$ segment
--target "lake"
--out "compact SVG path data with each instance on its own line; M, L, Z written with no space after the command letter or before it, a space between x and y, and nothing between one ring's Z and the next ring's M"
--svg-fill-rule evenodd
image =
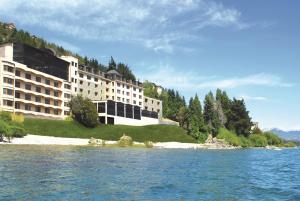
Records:
M300 200L300 149L285 149L280 151L260 149L228 150L188 150L144 149L134 148L130 149L59 146L30 146L0 145L0 200L115 200L153 200L157 201L176 200L262 200Z

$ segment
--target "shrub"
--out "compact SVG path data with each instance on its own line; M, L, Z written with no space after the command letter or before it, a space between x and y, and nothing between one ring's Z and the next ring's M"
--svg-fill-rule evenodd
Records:
M70 102L70 108L72 112L73 118L79 122L87 127L96 127L98 123L98 114L95 106L90 99L84 98L80 95L76 95L78 96L73 97Z
M129 136L123 135L118 142L118 144L120 147L124 147L131 146L133 145L133 141L131 137Z
M2 120L6 122L11 122L12 120L11 113L5 111L1 111L0 114L0 120Z
M11 137L21 138L25 136L26 134L25 130L22 126L16 125L10 125L9 128L9 132L8 132Z
M255 134L251 134L249 138L252 144L252 146L257 147L264 147L268 145L268 143L267 138L263 135Z
M207 141L208 135L207 133L199 133L198 138L198 142L201 143L205 143L206 139Z
M285 147L296 147L296 144L293 142L288 142L282 145Z
M266 137L268 144L269 145L279 145L283 143L283 140L276 135L270 132L265 132L267 133L264 133L265 138Z
M23 123L24 121L24 116L21 114L11 114L11 118L13 122L19 123Z
M8 124L2 120L0 120L0 142L3 142L5 136L8 134L9 128Z
M144 143L146 148L153 148L153 142L151 141L145 141Z
M224 128L220 128L219 131L218 135L217 136L218 139L225 139L230 145L237 146L241 146L241 143L239 137L235 134L231 132Z
M247 148L248 147L252 147L252 144L250 140L248 140L250 139L243 136L242 136L238 138L240 139L240 142L242 147Z

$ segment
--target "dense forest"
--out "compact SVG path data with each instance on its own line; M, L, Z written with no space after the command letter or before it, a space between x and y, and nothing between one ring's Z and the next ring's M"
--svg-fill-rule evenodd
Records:
M188 133L203 143L206 139L209 133L216 137L220 128L225 128L239 135L247 137L250 135L252 125L251 119L247 110L244 100L230 99L225 91L218 89L215 95L211 92L210 92L205 96L204 105L202 106L197 94L193 97L191 97L188 104L186 104L185 99L179 92L171 89L162 89L161 93L158 93L156 85L153 83L146 81L144 83L144 92L146 96L157 98L163 101L163 114L164 118L168 118L179 122L179 125L188 131Z
M40 49L47 48L54 50L56 52L57 56L68 55L78 58L79 64L88 66L99 69L105 72L109 70L114 69L123 74L125 79L130 80L130 79L135 81L136 79L129 66L121 62L116 64L112 56L109 63L107 66L101 63L95 58L89 58L85 56L84 57L78 54L65 49L63 47L53 43L48 42L42 38L32 35L28 32L23 30L19 30L13 27L9 27L8 24L0 22L0 43L11 42L20 42Z

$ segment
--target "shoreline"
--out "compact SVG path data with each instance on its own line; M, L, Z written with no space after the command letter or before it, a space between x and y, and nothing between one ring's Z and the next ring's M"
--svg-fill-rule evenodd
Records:
M93 146L89 144L89 139L77 138L73 138L55 137L51 136L29 135L31 134L27 135L22 138L13 138L10 143L0 143L0 144L7 145L54 145L75 146ZM168 142L156 142L158 143L153 143L153 148L162 149L217 149L223 150L228 149L239 149L239 147L229 146L222 146L212 143L199 144L193 143ZM113 145L117 144L117 141L105 141L105 144L109 145ZM134 142L134 145L144 145L144 143L138 142Z

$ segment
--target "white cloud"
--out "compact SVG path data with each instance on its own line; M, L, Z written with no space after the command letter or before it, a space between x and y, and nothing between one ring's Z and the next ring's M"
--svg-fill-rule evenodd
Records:
M226 8L223 4L214 2L210 0L160 0L138 1L106 0L44 0L20 0L12 2L11 0L0 0L0 11L1 15L10 20L20 24L43 27L49 30L77 38L104 41L121 41L129 43L139 44L145 47L156 51L172 53L175 47L181 47L177 41L201 40L199 31L207 26L222 27L226 27L231 26L240 29L248 27L241 19L241 12L233 8Z
M280 77L276 75L270 74L261 73L257 74L235 77L223 78L225 77L215 75L211 76L204 76L197 73L191 70L189 71L185 69L183 70L177 70L167 64L160 63L159 65L153 66L148 66L144 64L142 72L137 71L137 75L143 80L150 80L158 84L168 88L173 88L185 90L189 90L194 91L198 89L206 89L211 90L219 88L222 89L231 89L241 87L254 86L277 87L290 87L294 86L294 84L286 82ZM250 97L245 96L244 98L255 100L267 100L263 97Z
M239 94L238 99L243 99L247 101L247 100L262 101L266 101L269 99L267 97L259 96L254 96L244 95L240 95Z

